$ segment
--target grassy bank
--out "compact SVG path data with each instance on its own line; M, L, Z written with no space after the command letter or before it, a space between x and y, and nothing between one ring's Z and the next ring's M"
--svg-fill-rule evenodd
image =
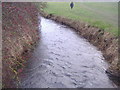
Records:
M108 3L103 2L105 3L99 3L95 2L97 3L88 2L85 3L81 2L83 3L77 2L76 1L75 6L71 11L69 4L71 3L67 2L47 2L47 7L45 8L44 9L45 12L50 13L56 15L63 16L71 19L78 20L89 23L90 24L94 26L96 26L109 32L117 36L118 36L118 20L117 22L118 18L118 3L112 3L112 2L110 3L106 2Z

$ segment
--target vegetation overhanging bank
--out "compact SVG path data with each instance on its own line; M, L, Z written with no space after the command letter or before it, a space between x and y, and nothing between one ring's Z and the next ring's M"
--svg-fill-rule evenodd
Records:
M71 19L66 18L59 16L58 16L51 14L46 13L42 10L40 10L40 14L44 17L48 19L50 19L62 24L66 25L72 28L82 36L85 38L91 43L99 48L99 50L101 50L103 54L103 55L108 62L110 63L110 67L109 68L106 72L110 74L116 76L114 77L118 79L119 77L120 79L120 62L118 58L118 37L116 37L112 35L108 32L104 32L104 30L98 28L82 22L73 20Z
M25 63L28 57L28 51L29 53L39 38L38 31L38 11L35 5L31 3L22 3L8 2L10 3L5 2L7 3L2 3L2 32L3 30L2 39L3 37L2 46L2 62L3 66L2 71L2 84L3 88L10 88L17 87L18 84L20 79L18 77L19 73L21 73L23 69L24 65L23 63Z

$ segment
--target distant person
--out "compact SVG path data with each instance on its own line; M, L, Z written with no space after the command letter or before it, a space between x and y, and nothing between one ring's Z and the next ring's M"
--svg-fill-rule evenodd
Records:
M70 4L71 10L74 6L74 3L72 1Z

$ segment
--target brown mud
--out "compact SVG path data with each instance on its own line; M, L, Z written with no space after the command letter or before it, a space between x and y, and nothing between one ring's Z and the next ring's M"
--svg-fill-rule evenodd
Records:
M78 34L79 34L86 39L95 46L99 48L98 49L102 51L103 55L108 62L109 62L110 66L106 72L108 75L108 77L109 75L111 80L112 78L115 83L117 81L118 86L119 85L120 79L120 64L119 64L120 62L118 58L118 37L116 37L112 35L108 32L103 31L105 30L100 29L97 27L92 26L86 23L81 22L79 21L75 21L71 19L66 18L59 16L54 15L52 14L48 14L43 11L40 11L40 14L44 17L48 19L50 19L62 24L66 25L72 28L78 32Z

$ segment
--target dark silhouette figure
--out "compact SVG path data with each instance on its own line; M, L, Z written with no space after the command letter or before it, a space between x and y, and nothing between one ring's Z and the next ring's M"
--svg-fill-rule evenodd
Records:
M72 1L70 4L71 10L74 6L74 3Z

